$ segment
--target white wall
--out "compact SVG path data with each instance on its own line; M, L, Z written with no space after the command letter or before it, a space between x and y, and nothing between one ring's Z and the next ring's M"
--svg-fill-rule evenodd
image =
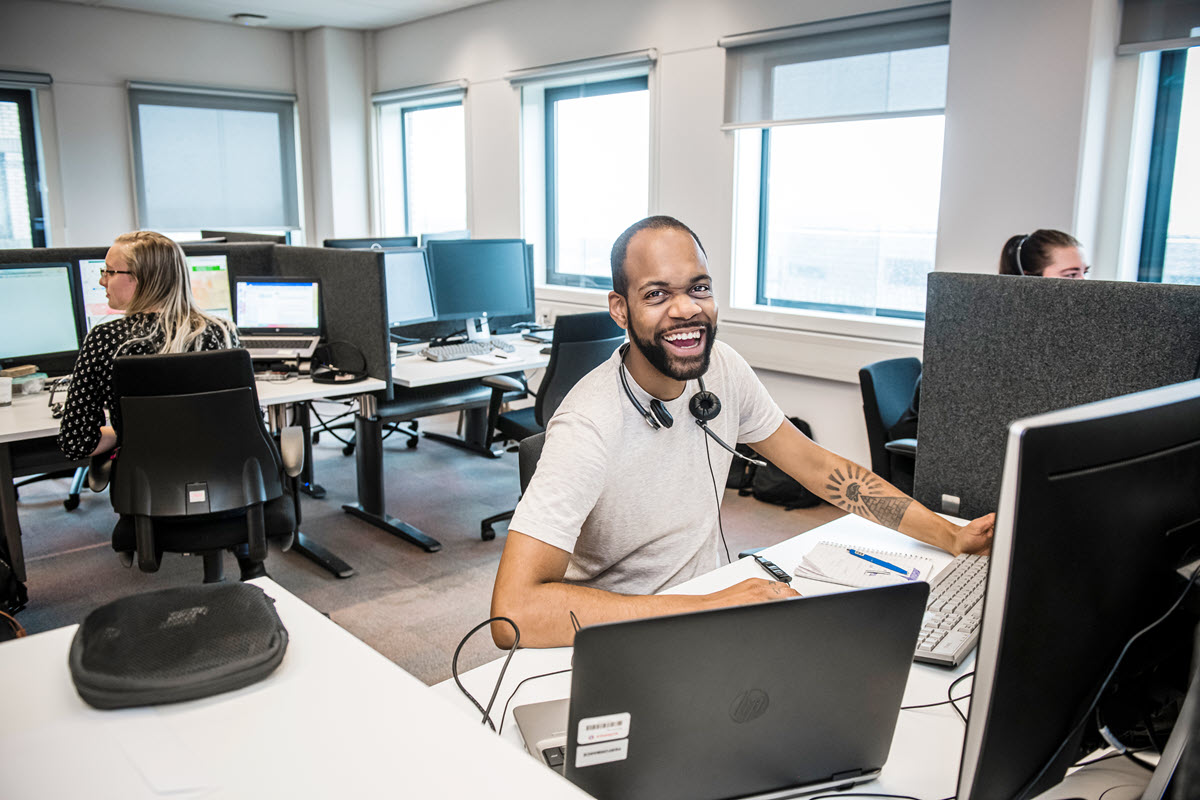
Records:
M49 73L55 82L49 91L38 93L45 153L57 160L46 169L52 245L93 245L109 243L117 234L137 228L130 152L129 119L125 88L129 80L294 92L290 37L287 33L68 4L4 0L0 5L0 67Z
M470 225L479 236L521 236L518 95L502 77L511 70L654 47L660 55L651 81L656 132L652 147L652 213L670 213L688 222L703 238L726 317L721 334L749 359L786 412L808 419L818 440L861 461L868 460L856 369L874 359L920 354L920 329L832 333L801 321L781 327L747 324L742 313L728 310L734 173L733 136L720 131L724 98L724 52L715 44L721 36L912 4L907 2L814 0L733 3L719 0L504 0L377 32L375 85L382 90L460 79L467 79ZM1105 49L1116 18L1117 0L952 0L945 154L936 266L941 270L992 272L1006 237L1038 227L1095 229L1097 189L1112 48ZM604 305L603 293L539 289L539 309L559 313Z

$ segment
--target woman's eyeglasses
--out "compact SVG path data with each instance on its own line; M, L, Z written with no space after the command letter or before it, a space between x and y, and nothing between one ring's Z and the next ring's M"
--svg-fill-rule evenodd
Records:
M101 276L104 277L111 278L117 275L122 274L132 274L132 271L128 270L113 270L105 269L101 271Z

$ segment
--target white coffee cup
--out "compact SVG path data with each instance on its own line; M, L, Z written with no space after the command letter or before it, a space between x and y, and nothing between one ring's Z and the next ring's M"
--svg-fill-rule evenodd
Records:
M12 404L13 379L11 377L0 377L0 406L7 406Z

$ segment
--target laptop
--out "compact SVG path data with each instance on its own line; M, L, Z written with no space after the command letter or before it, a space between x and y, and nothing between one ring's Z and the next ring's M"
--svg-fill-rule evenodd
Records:
M314 278L246 277L235 280L235 318L242 344L255 360L310 359L321 337L322 323L320 281Z
M699 800L736 797L779 798L854 785L877 778L889 752L929 591L928 583L916 582L769 603L586 627L575 636L571 698L517 707L513 712L527 749L598 800Z

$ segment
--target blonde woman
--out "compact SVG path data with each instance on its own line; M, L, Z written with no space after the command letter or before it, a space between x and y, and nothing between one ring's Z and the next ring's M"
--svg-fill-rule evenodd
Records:
M109 307L126 312L122 318L95 326L88 334L77 357L57 443L69 458L80 459L111 450L116 444L115 428L105 423L105 408L111 416L116 413L113 394L113 359L120 355L138 355L224 349L239 346L236 328L228 321L203 313L196 305L191 290L188 267L181 247L168 237L146 230L119 235L107 253L100 283L105 288Z

